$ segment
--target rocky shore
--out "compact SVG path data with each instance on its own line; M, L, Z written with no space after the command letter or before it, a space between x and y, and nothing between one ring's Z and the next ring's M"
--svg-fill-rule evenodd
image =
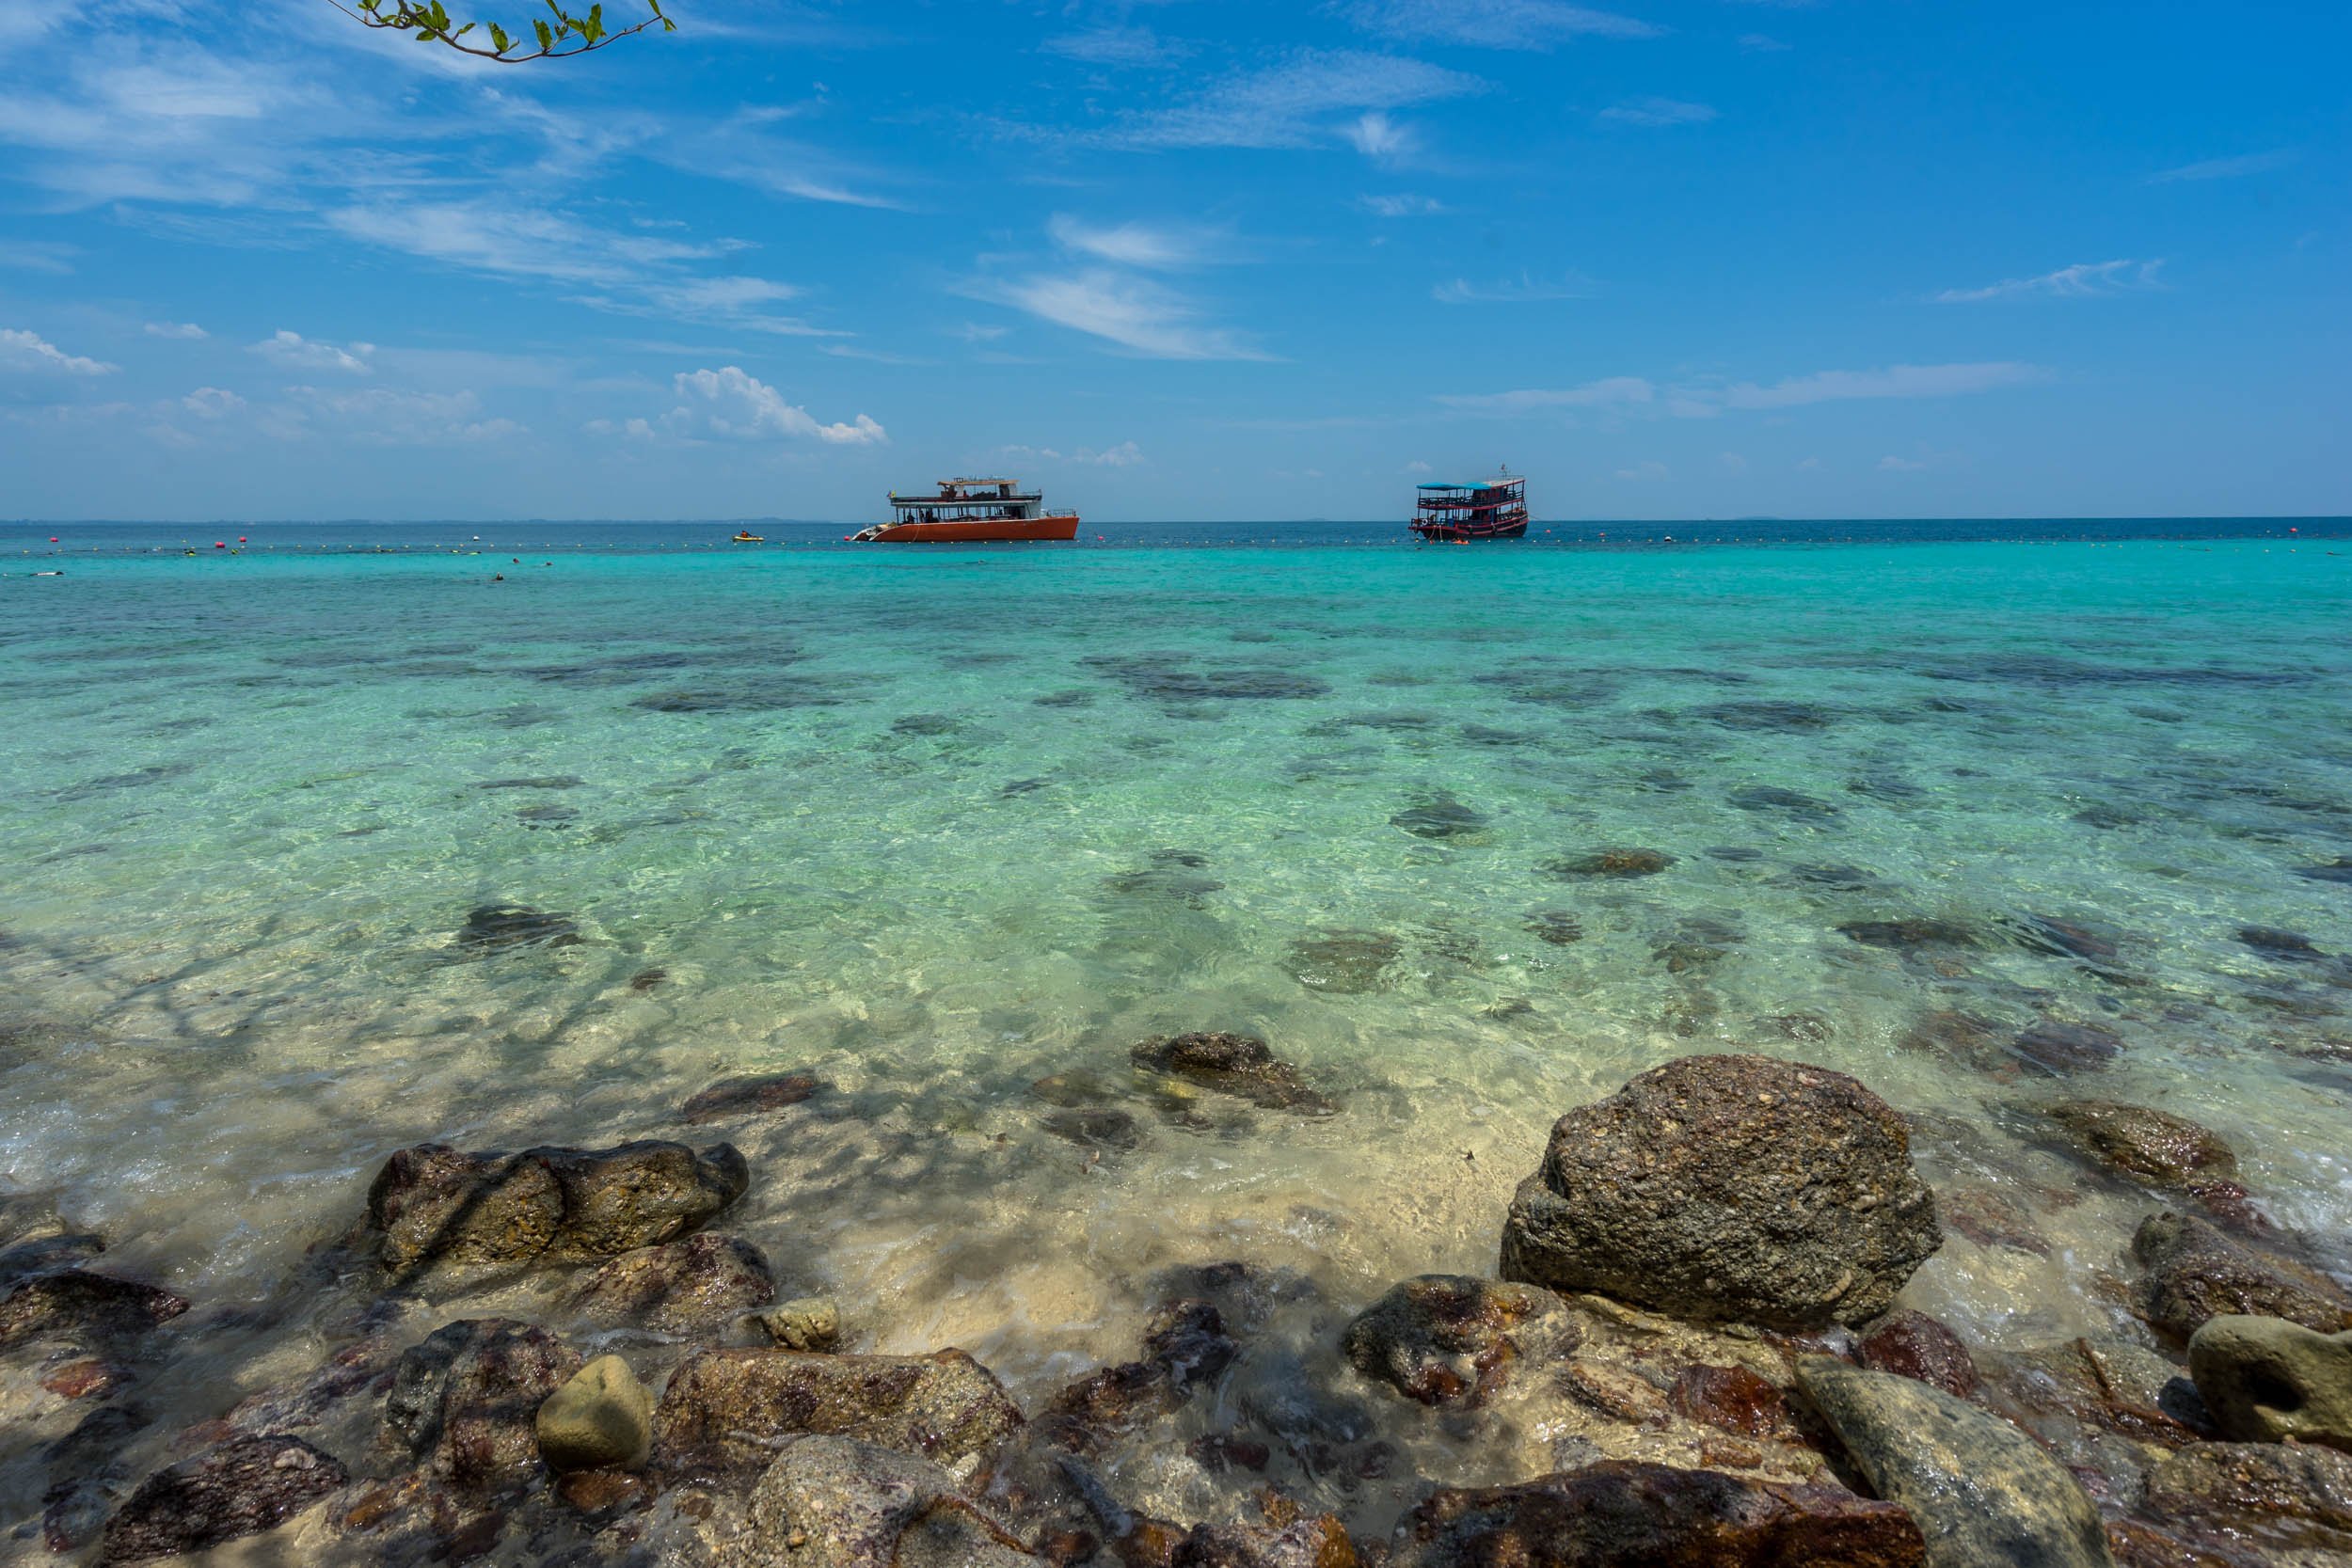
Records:
M965 1349L876 1354L871 1303L782 1295L779 1268L728 1221L761 1174L724 1136L825 1092L805 1074L727 1081L692 1096L676 1119L714 1139L481 1151L428 1144L388 1152L341 1235L315 1247L300 1288L327 1307L325 1354L256 1393L223 1387L202 1420L158 1419L148 1394L162 1383L204 1404L199 1332L268 1331L108 1268L103 1238L0 1207L0 1390L34 1495L6 1497L21 1559L64 1562L679 1564L707 1568L1634 1568L1641 1566L2298 1568L2352 1560L2352 1294L2241 1185L2222 1140L2180 1117L2113 1101L2053 1100L2040 1110L2048 1142L2149 1198L2107 1332L2020 1351L1978 1344L1906 1300L1907 1285L1953 1229L2031 1250L2031 1226L1978 1194L1943 1205L1914 1165L1905 1117L1851 1076L1764 1055L1693 1055L1563 1115L1496 1226L1493 1275L1423 1274L1356 1302L1263 1260L1209 1257L1152 1277L1158 1299L1131 1354L1023 1402ZM1179 1126L1222 1100L1294 1118L1345 1117L1347 1107L1252 1036L1199 1032L1137 1043L1131 1067ZM1055 1135L1101 1152L1134 1140L1133 1118L1076 1072L1037 1085ZM2050 1058L2096 1048L2054 1023L2029 1049ZM1624 877L1655 869L1604 855L1562 875ZM531 1316L508 1311L516 1280L540 1286Z

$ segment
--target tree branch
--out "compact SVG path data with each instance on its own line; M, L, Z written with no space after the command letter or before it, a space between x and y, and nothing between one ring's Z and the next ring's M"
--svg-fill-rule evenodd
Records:
M675 24L662 13L660 0L644 0L653 14L634 25L615 30L605 27L600 0L579 17L563 10L553 0L543 0L554 21L533 20L530 37L510 35L498 24L453 23L438 0L327 0L336 8L367 27L405 32L421 41L441 43L467 55L505 63L520 63L546 58L562 58L588 53L656 26L666 32L675 32ZM490 45L465 40L483 24Z

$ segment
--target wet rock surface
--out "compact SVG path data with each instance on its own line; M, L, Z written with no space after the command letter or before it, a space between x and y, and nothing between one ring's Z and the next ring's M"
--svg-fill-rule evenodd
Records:
M1361 1373L1387 1383L1407 1398L1431 1405L1482 1404L1501 1391L1521 1365L1542 1362L1577 1337L1573 1317L1556 1295L1539 1288L1453 1275L1424 1275L1399 1283L1347 1325L1341 1341L1343 1354Z
M841 1337L841 1314L837 1303L830 1297L803 1297L785 1302L767 1311L752 1314L752 1321L780 1348L825 1353L835 1348Z
M2335 1333L2352 1326L2352 1296L2322 1274L2288 1258L2231 1236L2196 1216L2167 1212L2150 1216L2136 1231L2131 1249L2145 1271L2136 1290L2136 1302L2149 1323L2184 1341L2213 1318L2227 1315L2276 1316L2321 1332Z
M533 1477L541 1461L534 1421L540 1406L581 1369L581 1355L541 1328L510 1319L464 1320L439 1329L401 1356L385 1406L386 1429L409 1455L437 1477L464 1489L493 1492L518 1486Z
M1189 1402L1200 1389L1215 1382L1241 1353L1240 1343L1228 1333L1222 1313L1209 1300L1184 1296L1161 1303L1150 1315L1137 1359L1103 1368L1073 1382L1055 1396L1037 1424L1040 1440L1076 1453L1099 1452L1110 1439L1124 1435Z
M2323 1334L2280 1318L2231 1315L2209 1319L2188 1341L2188 1358L2192 1376L2216 1426L2225 1436L2243 1441L2296 1441L2352 1451L2352 1332Z
M1860 1369L1825 1357L1810 1357L1799 1365L1799 1386L1831 1426L1875 1493L1908 1509L1927 1539L1927 1561L1936 1568L2108 1568L2111 1561L2099 1513L2074 1476L2024 1432L1996 1417L1913 1379Z
M632 1470L644 1465L650 1451L653 1396L619 1355L603 1355L588 1363L539 1405L533 1419L540 1454L550 1468L560 1472L605 1469Z
M777 1440L800 1433L841 1436L947 1462L981 1452L1022 1424L1022 1415L989 1370L961 1351L946 1350L923 1356L827 1354L774 1349L705 1351L689 1358L675 1370L656 1409L655 1433L659 1461L673 1472L757 1473L773 1457Z
M1130 1059L1142 1069L1176 1077L1216 1092L1235 1096L1265 1108L1318 1116L1332 1114L1338 1107L1304 1082L1295 1068L1274 1056L1263 1038L1221 1031L1157 1037L1134 1046Z
M69 1266L29 1273L0 1295L0 1349L51 1338L103 1344L135 1338L188 1310L188 1299L159 1288Z
M2044 1017L2015 1035L2010 1050L2018 1061L2030 1069L2052 1077L2103 1069L2123 1052L2123 1041L2118 1033L2098 1024Z
M716 1083L691 1096L680 1108L680 1118L689 1124L701 1125L723 1120L748 1118L796 1105L815 1096L822 1086L817 1078L801 1072L732 1078Z
M435 1266L590 1261L668 1242L697 1228L734 1202L749 1187L748 1168L740 1154L724 1143L698 1152L681 1144L643 1140L604 1149L544 1147L515 1153L466 1153L445 1145L418 1145L393 1154L373 1180L368 1196L367 1236L384 1266L399 1275Z
M721 1559L722 1568L1031 1568L1041 1562L1012 1532L960 1490L949 1471L921 1456L837 1436L809 1436L788 1444L760 1477L750 1497L751 1531Z
M2233 1176L2236 1168L2235 1155L2221 1138L2193 1121L2156 1109L2106 1101L2074 1100L2050 1105L2045 1113L2067 1143L2091 1160L2118 1173L2153 1185L2180 1186Z
M1895 1312L1870 1326L1855 1346L1856 1359L1867 1369L1916 1380L1960 1399L1969 1397L1978 1387L1978 1377L1968 1349L1949 1327L1925 1313L1907 1309Z
M1884 1311L1904 1281L1941 1243L1932 1197L1911 1164L1908 1136L1900 1117L1857 1081L1834 1071L1761 1056L1692 1056L1640 1075L1612 1098L1561 1117L1538 1171L1520 1183L1504 1226L1502 1275L1564 1291L1590 1291L1686 1315L1793 1328L1866 1322Z
M676 1241L623 1254L595 1271L574 1298L574 1310L588 1321L609 1324L628 1323L667 1334L684 1334L717 1326L748 1310L769 1305L776 1299L772 1272L763 1253L740 1237L704 1232Z
M2296 1445L2214 1443L2185 1447L2155 1467L2149 1477L2144 1507L2160 1521L2184 1525L2192 1532L2218 1531L2230 1538L2277 1549L2352 1554L2352 1457L2335 1449Z
M349 1476L339 1460L291 1435L240 1438L165 1468L140 1483L107 1525L98 1557L102 1564L119 1564L201 1550L275 1528L345 1483Z
M1389 1560L1391 1568L1910 1568L1925 1561L1920 1529L1901 1508L1839 1489L1747 1481L1709 1471L1610 1460L1518 1485L1475 1489L1441 1489L1408 1512L1395 1528Z

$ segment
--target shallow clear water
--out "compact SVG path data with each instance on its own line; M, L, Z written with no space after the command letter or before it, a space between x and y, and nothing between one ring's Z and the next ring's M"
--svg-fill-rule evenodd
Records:
M831 1288L882 1349L963 1342L1024 1386L1123 1348L1153 1267L1231 1255L1303 1269L1349 1302L1411 1272L1490 1269L1503 1206L1558 1113L1677 1053L1759 1048L1850 1069L1908 1112L1939 1188L1996 1187L2032 1209L2058 1246L2048 1259L1952 1238L1912 1293L1979 1336L2051 1337L2108 1310L2098 1292L2149 1197L2094 1180L2036 1139L2031 1106L2058 1092L2137 1100L2196 1117L2237 1146L2249 1186L2283 1223L2340 1236L2351 1227L2352 967L2268 957L2237 937L2249 925L2299 931L2329 956L2352 949L2352 884L2299 875L2352 852L2352 544L2322 526L2292 537L2119 540L2125 530L2066 524L2040 541L1642 549L1295 546L1379 530L1141 530L1104 548L936 552L815 548L838 530L773 530L768 549L704 549L712 530L277 530L244 553L178 554L179 528L16 539L0 583L1 844L0 1189L55 1196L135 1267L208 1302L263 1298L358 1211L367 1176L392 1148L429 1137L477 1147L675 1135L684 1097L734 1071L811 1069L833 1091L738 1135L758 1176L740 1223L797 1289ZM1127 1048L1149 1034L1216 1027L1261 1033L1344 1109L1315 1122L1206 1101L1207 1129L1178 1126L1123 1082ZM1959 1007L2012 1030L2041 1014L2106 1024L2125 1042L2113 1065L2063 1082L1904 1044L1922 1015ZM1103 1155L1050 1135L1033 1080L1084 1069L1141 1122L1141 1146ZM574 922L578 942L483 953L456 938L485 905L524 905ZM1957 922L1975 944L1899 950L1852 941L1840 925L1914 915ZM1674 863L1642 879L1573 878L1544 867L1600 847L1655 847ZM2017 940L2029 915L2094 927L2115 952L2088 962Z

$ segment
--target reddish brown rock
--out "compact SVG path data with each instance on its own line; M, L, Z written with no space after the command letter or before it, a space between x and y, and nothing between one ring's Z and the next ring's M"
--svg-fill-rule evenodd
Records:
M946 1462L984 1451L1020 1425L1023 1417L987 1369L959 1349L919 1356L855 1355L755 1349L706 1351L689 1358L675 1370L655 1411L656 1457L666 1469L755 1476L774 1459L778 1439L796 1433L836 1435Z
M2069 1144L2092 1160L2120 1174L2152 1185L2184 1187L2228 1179L2236 1171L2235 1155L2217 1134L2194 1122L2162 1111L2113 1101L2079 1099L2052 1105L2046 1114Z
M1902 1284L1941 1243L1932 1195L1914 1169L1903 1119L1853 1078L1823 1069L1751 1054L1686 1056L1635 1078L1613 1097L1561 1117L1538 1171L1520 1183L1504 1226L1501 1275L1565 1292L1591 1291L1686 1317L1742 1321L1789 1330L1864 1322L1885 1311Z
M657 1246L625 1253L595 1272L574 1297L574 1309L588 1320L605 1323L632 1323L663 1333L685 1334L717 1326L751 1309L772 1304L776 1295L771 1265L758 1249L739 1237L705 1232Z
M1864 1367L1916 1380L1963 1399L1973 1395L1978 1386L1978 1375L1966 1347L1948 1327L1927 1314L1906 1309L1892 1313L1870 1327L1856 1346L1857 1358Z
M499 1492L525 1483L542 1468L534 1420L540 1405L581 1368L582 1356L542 1329L509 1319L467 1320L445 1326L402 1356L386 1404L386 1427L434 1475L469 1492Z
M40 1386L46 1390L66 1399L80 1399L109 1392L122 1382L127 1374L121 1367L103 1359L91 1357L70 1361L48 1370L40 1379Z
M2329 1449L2295 1444L2211 1443L2184 1447L2150 1474L2144 1507L2162 1524L2179 1524L2190 1531L2217 1530L2269 1547L2339 1553L2352 1552L2352 1455Z
M1920 1529L1901 1508L1837 1489L1748 1481L1715 1472L1611 1460L1512 1487L1440 1490L1406 1513L1394 1533L1390 1568L1917 1568L1926 1561Z
M1680 1370L1667 1397L1672 1409L1686 1418L1741 1436L1788 1438L1798 1435L1794 1420L1780 1388L1747 1367L1697 1364Z
M174 1465L146 1479L125 1502L106 1528L98 1560L110 1565L197 1551L274 1528L346 1482L348 1475L341 1462L299 1439L283 1435L244 1437Z
M134 1338L187 1311L187 1299L159 1288L76 1268L62 1268L23 1279L0 1298L0 1350L42 1338L101 1342Z
M1575 1343L1575 1323L1559 1296L1539 1288L1453 1275L1424 1275L1399 1283L1348 1324L1342 1340L1343 1351L1361 1373L1386 1382L1406 1397L1429 1405L1479 1405L1502 1390L1518 1363L1540 1361Z
M2327 1334L2352 1328L2352 1295L2323 1275L2294 1260L2226 1234L2200 1218L2169 1212L2150 1216L2136 1232L2131 1247L2146 1270L2137 1289L2137 1304L2151 1324L2185 1340L2211 1318L2223 1315L2275 1316Z

